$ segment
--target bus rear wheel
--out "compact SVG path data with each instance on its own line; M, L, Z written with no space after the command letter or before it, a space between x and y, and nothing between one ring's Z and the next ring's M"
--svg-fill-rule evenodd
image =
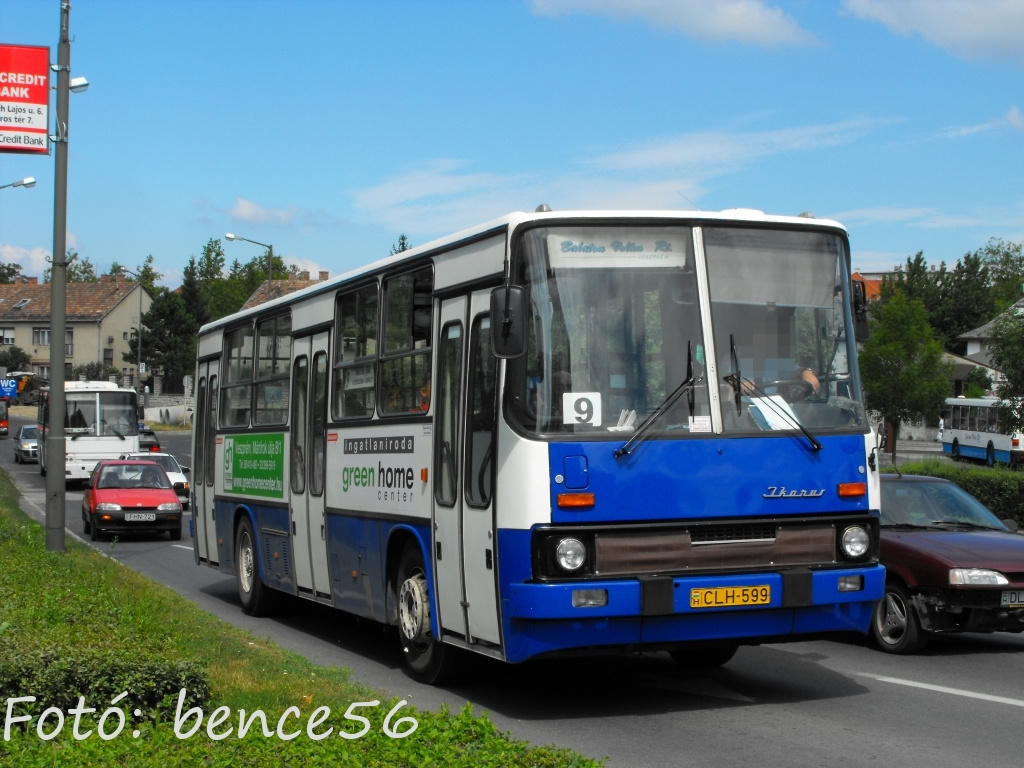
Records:
M403 653L403 662L411 677L426 684L439 684L452 675L454 649L446 646L433 634L431 620L431 598L428 580L419 547L411 543L405 548L400 561L396 580L397 594L399 638Z
M236 530L235 545L235 567L237 588L243 612L252 616L264 616L272 611L275 603L273 591L261 583L259 571L258 557L252 524L247 516L243 516Z

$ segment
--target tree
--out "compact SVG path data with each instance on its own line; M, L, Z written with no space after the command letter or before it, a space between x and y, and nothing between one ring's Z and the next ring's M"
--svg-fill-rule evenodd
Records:
M17 371L28 370L31 364L31 357L26 351L17 346L12 345L0 348L0 367L6 367L8 374Z
M944 349L962 354L966 351L966 342L957 339L961 334L985 324L997 314L992 292L989 286L990 278L988 267L978 255L967 253L956 265L952 272L941 272L937 298L934 305L928 305L930 323Z
M391 256L406 251L411 247L407 237L404 233L400 235L396 244L392 246L390 253Z
M1014 243L992 237L983 249L976 251L973 255L986 265L990 276L992 297L997 312L1003 311L1012 305L1024 295L1024 243Z
M194 257L190 257L189 261L184 270L180 295L190 316L194 322L196 330L210 320L210 299L208 287L201 284L198 265Z
M65 283L93 283L100 282L94 266L88 257L79 259L76 251L69 249L66 255L66 262ZM43 283L50 283L52 274L52 268L45 268L43 276Z
M140 281L150 294L155 294L158 290L156 283L163 277L162 273L156 271L153 265L154 259L153 255L148 255L141 266L136 269L122 265L115 261L111 266L109 273L112 276L121 277L130 276L134 279ZM130 270L131 275L125 270Z
M97 381L106 380L108 376L120 373L115 367L109 366L104 366L100 363L96 362L92 362L85 364L72 367L70 380L77 380L80 376L84 376L88 381Z
M964 396L968 398L978 398L987 396L992 389L993 382L991 377L985 369L979 366L972 369L964 379Z
M22 267L19 263L4 263L0 264L0 284L8 284L16 282L22 275Z
M890 447L893 464L896 456L896 437L902 424L916 418L938 418L944 400L951 392L952 366L942 361L942 349L929 326L925 307L920 300L909 299L900 291L896 291L885 305L879 308L876 319L871 322L871 338L865 343L859 359L861 376L866 393L866 405L879 412L894 429Z
M991 356L993 367L1003 375L1003 380L999 382L996 392L1003 402L999 409L1004 431L1011 432L1024 430L1024 372L1024 315L1009 311L1000 316L994 324L987 346Z
M175 390L184 376L194 370L196 349L195 322L188 312L183 299L178 293L160 289L155 297L149 309L143 316L142 360L148 364L151 370L161 369L170 390ZM124 362L135 363L138 359L137 336L129 340L129 352L122 355Z

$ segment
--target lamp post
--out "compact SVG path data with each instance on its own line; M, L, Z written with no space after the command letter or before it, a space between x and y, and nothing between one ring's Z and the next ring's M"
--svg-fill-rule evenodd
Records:
M139 273L122 266L120 270L136 277L139 289L139 305L138 322L136 330L137 336L137 358L136 381L136 394L141 396L141 376L142 372L141 368L142 358L142 321L143 293L144 289Z
M26 177L26 178L6 184L0 185L0 189L15 187L19 187L30 188L35 186L36 180L32 177Z
M271 300L271 294L273 262L273 246L252 240L230 233L226 233L225 238L230 241L243 241L258 245L267 249L268 257L268 272L267 295L267 301Z
M64 428L65 406L66 269L67 183L69 93L73 90L80 92L89 86L85 78L70 78L70 40L69 27L70 3L62 1L57 64L50 67L57 73L55 134L49 137L55 146L54 223L51 282L50 386L45 447L49 469L46 478L46 550L65 552L65 471L61 464L66 464L66 442Z

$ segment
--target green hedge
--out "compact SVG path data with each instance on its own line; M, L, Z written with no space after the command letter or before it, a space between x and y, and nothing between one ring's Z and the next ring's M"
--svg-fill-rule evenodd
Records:
M211 687L209 678L203 669L195 662L180 662L157 657L126 658L122 654L92 650L27 650L12 643L0 651L0 690L3 698L35 697L37 701L21 703L20 714L38 715L51 706L66 711L77 705L80 697L84 697L87 706L102 707L125 691L128 695L117 703L120 708L127 711L139 710L145 715L169 714L174 712L180 690L187 689L186 707L204 706L208 703Z
M944 478L955 483L979 500L1001 519L1011 519L1017 522L1020 527L1024 528L1024 472L1014 471L1000 467L990 468L971 464L928 461L920 463L908 464L900 469L903 474L918 474Z

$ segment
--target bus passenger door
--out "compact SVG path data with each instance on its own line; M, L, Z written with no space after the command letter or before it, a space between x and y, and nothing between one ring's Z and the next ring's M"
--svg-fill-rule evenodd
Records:
M491 505L491 441L493 437L494 358L491 352L488 320L489 294L481 291L478 296L457 298L442 302L435 391L434 452L434 498L435 564L441 627L472 642L500 643L495 588L494 532ZM490 373L482 378L479 374L480 369Z
M324 497L327 400L327 346L328 336L326 332L311 337L297 338L294 343L288 464L289 470L291 532L296 581L300 591L323 596L330 596L326 546L326 525Z
M215 474L217 467L217 443L219 380L218 374L219 362L215 360L199 363L193 443L192 471L191 482L194 495L192 513L196 552L200 559L215 565L219 563L215 514Z
M496 548L493 507L494 467L497 359L492 351L489 308L491 295L485 291L472 295L470 311L465 404L463 466L463 552L464 570L468 575L465 588L470 636L473 641L482 640L497 645L501 642L498 617Z

